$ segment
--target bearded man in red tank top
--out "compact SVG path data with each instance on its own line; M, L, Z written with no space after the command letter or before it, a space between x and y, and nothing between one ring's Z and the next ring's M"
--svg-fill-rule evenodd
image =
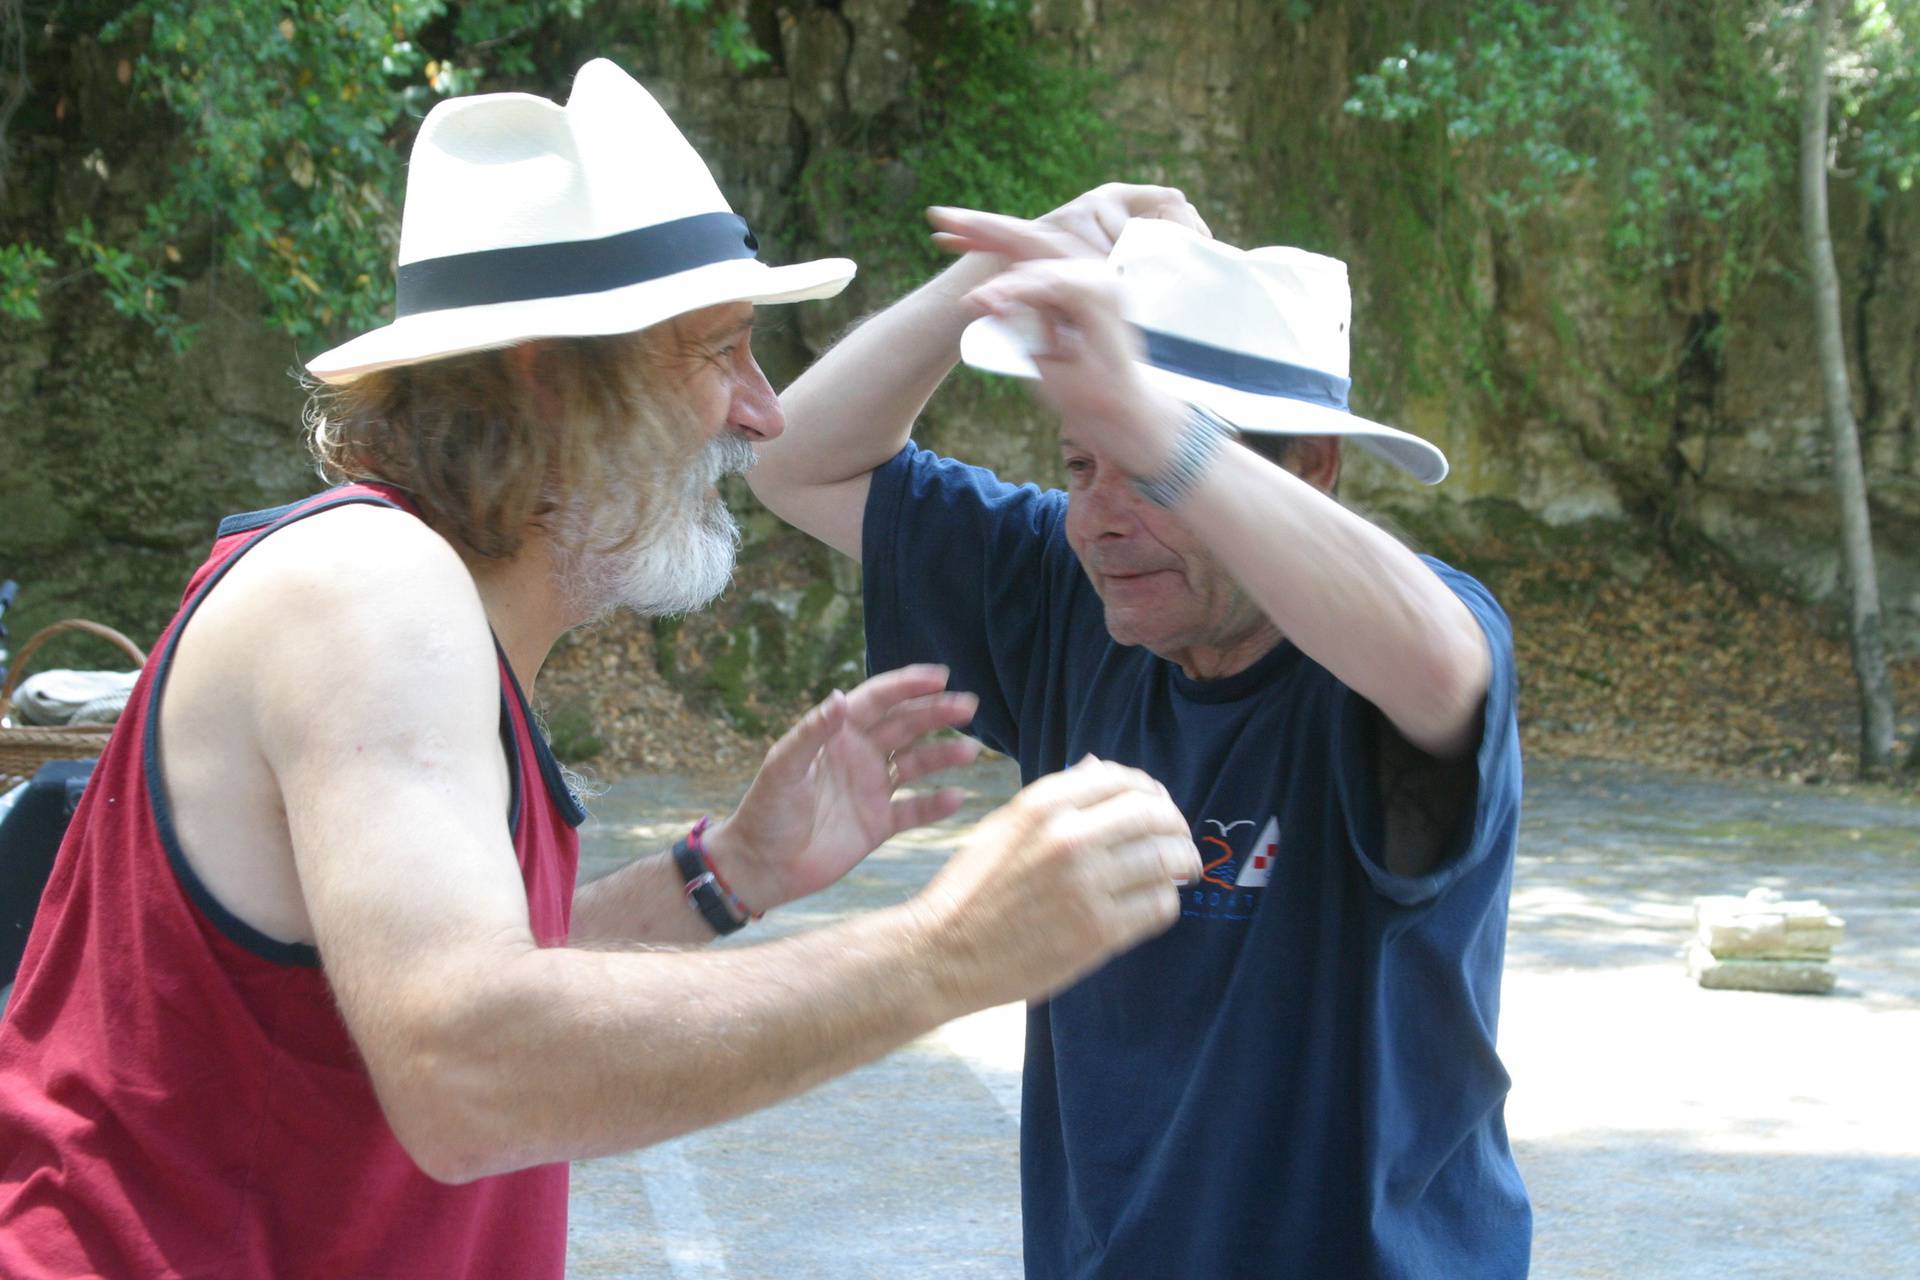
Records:
M228 519L159 643L73 819L0 1027L0 1274L10 1277L559 1277L564 1266L567 1160L635 1148L777 1102L972 1009L1051 992L1177 918L1176 880L1200 871L1184 820L1151 779L1095 760L1038 781L982 824L930 886L906 904L763 945L702 952L697 945L827 885L897 830L952 814L957 792L895 795L898 785L968 759L974 744L928 736L968 721L974 705L934 666L893 671L825 700L776 744L737 811L575 893L579 809L523 697L563 633L618 606L656 614L697 609L727 585L737 535L712 485L784 428L780 404L750 351L755 306L830 296L853 274L845 259L769 267L695 153L644 89L608 61L582 68L566 106L516 93L439 103L415 140L400 244L395 322L314 359L313 451L337 487L291 507Z

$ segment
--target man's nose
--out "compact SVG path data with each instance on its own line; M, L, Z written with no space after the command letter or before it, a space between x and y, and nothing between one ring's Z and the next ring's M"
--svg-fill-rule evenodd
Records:
M1131 477L1112 469L1103 469L1084 494L1092 521L1092 533L1099 537L1124 537L1134 532L1138 526L1139 505L1145 501L1133 486Z
M754 358L748 356L746 373L737 383L729 411L728 425L750 440L770 440L784 432L784 416L778 397Z

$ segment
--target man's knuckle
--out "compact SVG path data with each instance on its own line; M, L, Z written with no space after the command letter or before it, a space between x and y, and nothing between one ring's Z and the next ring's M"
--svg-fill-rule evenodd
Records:
M1152 918L1157 926L1164 928L1171 925L1178 919L1181 908L1178 894L1170 885L1155 892L1152 903Z
M1056 815L1046 824L1043 845L1053 860L1066 862L1071 866L1076 866L1082 862L1089 842L1089 834L1082 824L1063 815Z

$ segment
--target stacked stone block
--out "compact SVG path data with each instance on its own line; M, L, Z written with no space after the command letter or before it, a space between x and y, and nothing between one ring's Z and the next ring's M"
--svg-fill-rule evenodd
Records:
M1844 935L1845 921L1816 900L1786 900L1776 891L1760 888L1743 897L1709 896L1695 899L1696 934L1688 946L1688 970L1702 988L1824 994L1836 985L1831 954Z

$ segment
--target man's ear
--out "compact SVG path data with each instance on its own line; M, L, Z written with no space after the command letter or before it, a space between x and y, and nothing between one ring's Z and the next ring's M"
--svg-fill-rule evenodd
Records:
M1288 468L1305 481L1329 495L1335 492L1340 471L1341 459L1340 437L1323 435L1300 437L1295 441L1287 459Z

